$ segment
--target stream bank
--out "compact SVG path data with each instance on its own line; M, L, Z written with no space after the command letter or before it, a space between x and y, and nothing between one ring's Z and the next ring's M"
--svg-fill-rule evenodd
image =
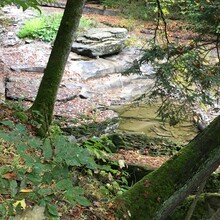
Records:
M60 87L54 112L55 117L65 117L70 121L73 119L82 119L83 122L92 123L93 120L99 123L120 117L119 126L117 132L125 133L126 132L145 135L151 138L169 139L177 143L185 143L192 139L199 132L192 122L186 122L175 127L171 127L166 124L164 125L156 115L157 106L153 107L147 106L134 106L130 104L132 100L142 93L150 90L154 82L145 76L133 75L128 77L120 74L122 68L130 65L134 59L140 56L140 51L134 47L127 47L119 54L103 58L93 59L72 53L70 55L68 61ZM24 21L36 15L36 13L30 10L23 12L15 7L5 7L2 15L11 20L8 27L3 28L1 34L4 35L0 52L1 56L0 58L3 71L1 74L0 91L2 100L18 100L27 106L30 106L35 96L45 67L51 50L51 45L40 41L26 41L18 39L16 36L18 29ZM152 66L146 65L145 70L148 75L152 72ZM74 123L67 123L68 126L74 126Z

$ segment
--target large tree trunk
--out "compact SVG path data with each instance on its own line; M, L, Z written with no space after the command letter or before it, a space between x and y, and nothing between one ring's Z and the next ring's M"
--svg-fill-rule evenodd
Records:
M218 116L206 129L192 140L186 147L173 157L157 170L151 173L138 182L121 196L117 197L114 204L115 209L117 209L120 219L127 218L125 219L140 220L154 220L152 219L160 220L167 219L173 212L177 206L203 182L208 178L211 174L220 164L220 116Z
M63 17L56 37L52 51L39 88L37 96L30 110L37 121L41 126L38 132L41 137L45 135L52 120L53 111L59 86L62 78L65 67L71 48L72 43L74 38L74 34L76 33L82 13L82 11L84 4L84 0L67 0L67 1ZM41 115L41 117L38 116Z

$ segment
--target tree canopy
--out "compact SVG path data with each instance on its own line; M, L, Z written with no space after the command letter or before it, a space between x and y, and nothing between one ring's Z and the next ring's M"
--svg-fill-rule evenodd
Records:
M172 1L161 1L157 0L157 23L153 40L149 44L149 48L144 50L144 56L138 61L139 65L133 66L128 72L140 72L139 66L147 62L152 64L154 68L156 82L150 98L153 100L158 97L163 102L158 111L163 120L168 119L171 125L175 125L187 116L188 110L197 104L204 109L206 105L214 105L218 99L219 95L220 77L220 57L219 44L220 34L219 27L220 29L219 1L175 1L173 4ZM195 35L190 40L183 42L179 42L179 40L170 38L166 19L169 13L165 13L165 7L170 8L178 8L180 13L176 19L183 19L187 22L185 28L193 31Z

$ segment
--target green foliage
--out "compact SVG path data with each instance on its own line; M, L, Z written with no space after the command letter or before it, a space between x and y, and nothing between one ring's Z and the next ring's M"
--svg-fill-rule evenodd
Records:
M53 140L49 138L42 140L36 137L27 136L27 131L25 126L8 121L1 121L1 124L8 127L11 131L0 131L0 138L15 145L16 153L20 159L19 164L9 164L0 168L0 172L1 176L0 181L0 193L3 195L10 195L11 199L6 201L0 208L1 216L6 216L6 210L15 202L24 198L28 201L46 205L46 213L50 216L58 216L57 206L55 205L55 201L64 199L68 203L75 206L78 202L80 205L87 206L91 204L84 196L84 190L80 187L73 184L71 173L69 169L81 167L92 169L96 169L98 167L88 150L77 145L71 144L64 136L56 136ZM21 193L28 189L30 189L30 193ZM13 173L13 177L17 177L15 179L10 177L10 173Z
M201 1L197 2L189 0L185 2L179 1L174 2L173 1L157 1L157 22L154 39L148 45L148 49L144 49L144 54L142 58L136 62L128 72L141 74L140 65L146 63L150 63L153 67L154 73L149 76L155 79L155 83L149 101L154 102L159 100L162 104L158 110L158 115L164 120L168 119L171 125L175 125L190 116L189 111L194 107L200 107L206 110L206 106L214 105L219 96L219 88L220 84L219 71L220 58L219 49L219 41L220 37L219 30L220 19L219 12L219 4L215 1ZM183 18L191 23L186 27L194 31L196 37L190 42L181 44L170 39L167 30L166 14L170 11L163 10L165 5L169 8L176 7L182 10L182 14L179 18Z
M85 146L95 158L105 160L104 156L104 152L111 153L115 150L115 145L106 137L102 139L101 139L97 137L94 137L90 139L89 140L84 142L83 145L84 146Z
M176 45L173 43L169 43L166 45L156 45L152 43L149 49L145 50L145 54L139 61L137 67L130 70L137 73L140 71L139 66L140 65L146 62L150 62L153 66L155 73L150 77L155 77L156 81L150 97L150 101L155 101L159 96L159 100L163 102L158 111L159 116L161 116L163 120L168 119L171 125L175 125L190 115L188 113L192 105L198 105L203 108L207 105L212 105L219 95L219 89L220 84L218 60L209 59L209 51L203 43L192 42L191 44L186 46L182 45Z
M191 26L193 29L201 34L206 34L204 35L211 34L217 34L218 32L218 28L220 24L220 17L219 8L220 6L218 1L211 1L203 0L195 3L195 1L189 0L187 0L185 5L181 7L184 18L190 22Z
M41 16L36 18L31 19L26 21L21 29L18 34L18 37L23 38L28 38L39 39L48 42L53 41L55 38L61 21L62 15L62 13L56 13L49 15L49 16L41 14ZM84 28L91 27L95 26L96 24L95 20L88 19L84 18L82 18L80 22L80 26L79 29L83 30Z
M108 7L114 8L118 8L122 14L126 16L127 17L139 19L145 19L148 17L147 12L147 10L145 0L140 0L136 1L132 0L133 1L123 0L122 1L116 0L103 0L102 3L103 4ZM135 7L135 11L134 9Z
M95 156L94 157L97 161L97 163L101 165L99 169L94 172L94 173L103 184L103 185L100 186L100 191L103 196L114 196L118 194L121 194L128 189L128 183L127 179L129 175L125 170L119 169L119 165L118 162L114 161L109 161L107 155L112 154L112 152L116 150L115 146L109 138L105 136L105 137L102 138L94 137L83 143L83 146L90 151L91 155Z
M18 36L21 38L30 37L28 38L40 39L44 41L50 41L54 40L59 27L62 16L62 14L54 14L49 16L43 15L40 17L34 18L30 20L26 21L22 29L19 31Z
M123 1L115 0L103 0L102 3L104 5L111 8L116 8L120 10L120 12L127 17L132 17L137 19L148 20L154 20L157 15L158 12L157 1L151 0L145 1L147 0L139 0L137 1L133 0L127 1L129 0L121 0ZM163 13L169 17L174 18L180 18L181 10L182 10L182 6L184 6L185 1L181 0L180 1L170 0L160 0L161 10L162 8Z
M5 201L0 205L0 216L4 218L17 214L22 210L22 206L15 203L24 200L26 204L30 203L45 207L45 215L49 218L59 218L59 211L57 201L61 202L66 206L74 207L78 204L82 206L90 206L91 202L86 198L85 194L87 190L80 186L78 182L73 179L78 169L85 171L88 175L98 176L108 193L103 194L102 186L100 189L101 196L109 196L122 193L127 187L126 173L118 170L118 167L112 168L115 163L106 161L106 152L111 153L111 149L115 147L107 137L100 139L95 137L85 142L81 145L69 142L67 138L58 134L50 136L44 139L32 136L28 136L27 130L25 126L21 124L16 124L8 119L0 122L1 126L4 126L5 130L0 130L0 149L2 161L2 165L0 168L0 199ZM13 155L12 161L7 161L7 155Z

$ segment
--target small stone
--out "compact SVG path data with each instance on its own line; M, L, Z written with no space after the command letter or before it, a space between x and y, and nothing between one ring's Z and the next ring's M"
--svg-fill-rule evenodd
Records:
M25 40L25 44L29 44L33 42L34 41L30 39L26 39L28 40Z

